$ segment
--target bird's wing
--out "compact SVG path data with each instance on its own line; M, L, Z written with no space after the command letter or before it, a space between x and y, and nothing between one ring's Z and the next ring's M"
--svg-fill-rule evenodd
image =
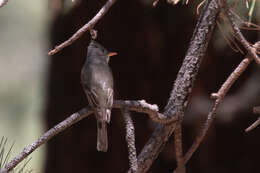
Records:
M102 87L102 91L104 96L106 96L106 99L104 100L105 102L103 103L103 107L104 106L109 109L111 109L113 104L113 89L107 82L103 82L101 85Z
M105 108L104 112L105 110L105 116L106 114L105 118L107 123L109 123L111 118L111 111L113 104L113 88L108 88L103 91L105 91L107 96L106 101L104 104L105 104Z
M92 106L90 107L97 108L100 106L98 99L98 96L95 90L93 89L89 90L85 90L86 94L88 100L90 105Z
M113 89L111 88L107 88L107 87L102 89L103 95L101 95L106 97L107 98L103 100L105 101L100 100L99 97L101 97L97 94L98 92L94 89L93 88L89 90L87 89L85 90L86 94L87 97L90 105L94 108L98 108L102 107L106 108L111 109L113 105Z
M107 100L107 104L108 108L110 108L111 109L113 105L113 97L114 93L113 95L113 89L112 88L108 88L107 91L107 96L108 94Z

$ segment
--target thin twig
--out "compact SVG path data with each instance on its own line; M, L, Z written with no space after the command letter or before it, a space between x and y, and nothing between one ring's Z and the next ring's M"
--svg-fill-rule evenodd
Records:
M7 4L8 0L0 0L0 8Z
M247 132L251 131L252 130L257 127L260 123L260 116L255 122L246 129L244 130ZM258 114L260 114L260 106L255 107L253 109L253 113Z
M174 134L174 138L176 158L177 164L177 169L173 172L176 173L184 173L186 172L184 160L183 156L182 141L182 128L181 123L179 123L177 122L176 128Z
M211 98L215 99L219 98L222 99L227 93L233 84L240 76L245 70L248 66L252 60L250 57L246 57L248 58L243 59L239 65L237 67L230 75L218 91L217 93L213 93L211 94Z
M236 52L239 52L243 54L243 52L239 47L235 41L232 37L230 39L229 36L225 34L225 32L219 22L217 20L217 25L219 29L219 30L222 35L224 39L232 50Z
M222 3L227 17L232 27L232 28L237 40L240 41L240 42L248 52L250 54L250 58L251 56L259 66L260 64L260 59L256 53L256 49L250 45L246 39L245 39L238 26L236 22L235 21L235 17L226 1L224 0L222 0Z
M252 60L251 54L250 56L248 52L248 54L241 62L237 67L230 75L218 91L219 92L211 94L211 97L214 99L220 98L221 99L226 95L230 88L233 84L241 75L246 69ZM256 49L258 49L260 45L260 41L258 41L252 46Z
M235 46L242 55L246 54L244 52L240 47L237 42L237 40L233 30L231 26L229 25L227 26L228 30L230 30L230 33L232 37L230 37L230 39ZM220 17L223 21L225 24L225 22L228 23L229 22L227 18L226 18L224 13L222 13L221 12Z
M130 113L128 110L124 109L122 109L122 113L124 117L126 128L126 134L125 138L127 143L128 149L129 166L130 166L131 173L137 173L138 171L137 156L135 144L135 131L133 122L131 118Z
M215 119L216 112L219 105L220 104L227 93L236 80L238 79L248 66L252 60L253 59L248 56L250 55L247 55L244 60L242 60L240 64L237 67L230 75L221 87L217 93L210 94L213 99L217 99L215 101L215 103L212 109L208 115L207 119L202 128L201 131L194 141L191 147L185 155L184 159L185 163L186 164L189 160L193 154L197 149L205 136L214 119ZM259 46L260 42L258 42L253 46Z
M245 132L248 132L252 130L257 127L260 123L260 116L255 122L246 129L245 128Z
M75 41L82 36L83 32L84 33L95 26L96 23L107 13L110 8L116 1L117 0L108 0L106 3L94 17L86 24L75 33L67 40L54 48L53 50L49 51L48 55L53 55L55 54L64 48L70 45Z
M212 109L209 114L208 113L207 119L202 128L200 133L199 134L195 139L192 145L188 151L185 155L184 160L185 165L189 160L193 154L197 149L207 133L208 130L210 126L215 118L216 112L218 107L220 103L221 102L217 99L215 102L215 103Z

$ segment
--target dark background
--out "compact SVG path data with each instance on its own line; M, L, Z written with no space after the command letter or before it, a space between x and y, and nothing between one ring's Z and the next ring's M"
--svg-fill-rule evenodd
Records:
M119 0L98 23L95 28L98 32L98 41L104 45L109 50L118 52L118 56L112 58L110 62L114 77L115 85L115 95L116 99L138 100L143 99L150 103L157 104L162 111L167 101L175 79L184 57L198 16L195 11L198 2L192 2L187 6L178 5L173 6L161 1L155 9L150 1L132 0ZM248 69L234 85L219 111L217 120L211 128L206 138L187 165L188 172L204 173L208 172L215 173L249 172L254 173L259 172L259 152L260 141L258 137L260 133L259 128L246 134L244 130L258 117L252 113L252 107L260 104L259 73L260 71L256 65L250 65ZM94 115L86 118L53 139L48 143L45 173L98 172L126 172L128 168L127 148L124 139L125 132L123 119L118 110L113 110L111 123L109 127L109 148L107 153L96 152L96 125ZM86 56L90 35L87 33L77 41L52 57L51 56L48 74L46 109L44 116L47 124L47 128L50 128L70 115L88 104L80 84L80 72ZM217 91L228 76L242 59L244 55L234 52L226 43L217 28L203 62L194 87L190 104L186 113L183 127L184 151L187 151L200 127L204 121L212 103L209 99L210 93ZM62 13L63 7L53 15L49 36L52 47L66 40L83 25L93 17L106 1L85 0L66 13ZM138 154L149 138L156 124L150 121L147 115L132 113L136 130L136 145ZM165 148L154 163L149 172L172 172L176 167L173 141L172 136ZM252 43L256 40L258 32L246 31L246 36Z

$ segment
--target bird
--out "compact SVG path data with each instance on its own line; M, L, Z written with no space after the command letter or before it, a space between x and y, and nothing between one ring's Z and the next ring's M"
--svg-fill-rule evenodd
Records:
M86 96L90 106L93 110L97 121L97 150L99 151L106 152L108 148L107 125L109 124L111 117L111 110L113 105L114 93L113 85L114 85L112 72L109 66L109 61L111 56L117 55L117 52L110 52L95 40L91 40L91 41L88 47L86 59L81 71L81 83Z

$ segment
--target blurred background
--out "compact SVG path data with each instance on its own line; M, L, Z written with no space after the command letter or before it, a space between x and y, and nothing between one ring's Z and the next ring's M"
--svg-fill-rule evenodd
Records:
M11 158L18 154L24 147L33 142L46 128L46 127L43 115L44 102L46 90L46 77L48 58L46 55L48 48L48 40L47 35L49 27L47 1L42 1L24 0L22 1L10 1L4 7L0 8L0 81L0 137L5 136L8 140L6 147L7 150L13 142L15 143L12 151ZM30 167L36 172L39 173L43 172L44 155L45 147L44 146L31 155Z
M11 158L18 154L23 148L34 141L45 131L86 105L87 101L80 84L80 71L86 56L90 37L87 33L77 41L52 57L47 55L48 50L66 40L83 25L93 17L106 1L82 0L58 0L42 1L25 0L21 1L11 1L0 10L0 136L7 136L9 145L15 142ZM118 56L111 59L111 65L115 81L116 99L142 100L159 105L161 111L166 104L176 76L186 52L197 19L196 8L200 1L192 1L187 5L170 5L161 0L156 8L152 7L152 0L129 0L116 2L109 12L99 22L95 27L98 31L98 41L110 50L118 52ZM260 69L252 63L246 71L234 85L219 110L216 121L198 150L187 165L188 172L204 173L208 172L217 173L247 172L254 173L259 172L259 166L260 127L247 134L243 131L258 117L252 113L252 108L260 104ZM128 168L127 150L124 138L124 122L118 110L113 110L112 121L109 127L109 149L107 153L96 152L96 123L93 115L83 120L51 140L44 146L34 152L28 167L37 173L102 172L125 172ZM184 150L188 149L206 117L212 104L209 97L212 92L216 92L231 72L244 57L241 53L233 51L217 27L203 62L195 84L190 103L185 115L183 130ZM149 138L156 125L142 114L132 113L136 128L136 139L138 154ZM149 172L172 172L176 165L174 153L173 139L171 138ZM242 30L252 44L259 39L259 31ZM240 15L246 18L248 10L242 1L237 8ZM257 3L254 12L253 22L259 25L259 3ZM220 23L225 34L230 36L228 25L221 18Z

